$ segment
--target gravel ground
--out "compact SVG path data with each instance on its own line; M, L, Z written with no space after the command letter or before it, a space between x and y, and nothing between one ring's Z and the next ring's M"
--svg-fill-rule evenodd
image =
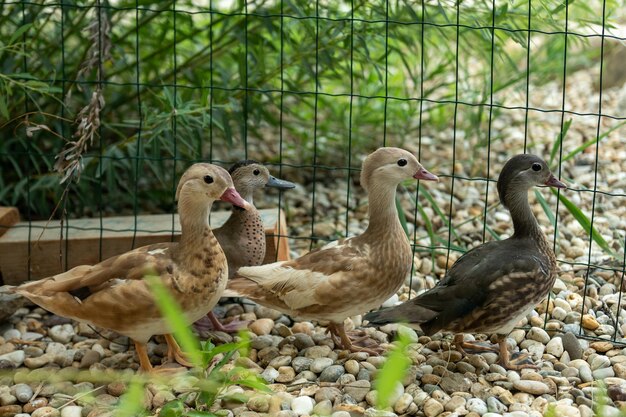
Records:
M512 348L529 353L539 370L507 371L497 364L494 352L464 357L450 346L451 334L438 334L431 338L409 331L413 342L408 350L411 364L407 377L395 387L391 409L378 413L374 408L377 394L371 385L385 358L336 350L322 323L295 322L280 313L248 303L222 304L217 311L223 316L251 321L252 347L248 358L236 357L225 369L240 365L260 374L270 384L273 394L253 394L247 402L217 401L215 408L221 416L253 417L266 414L285 417L317 414L343 417L408 415L509 417L541 416L552 405L557 416L594 416L600 380L608 386L609 400L603 411L606 416L618 415L626 400L626 314L620 302L623 275L620 270L626 226L626 198L597 194L594 224L617 256L611 258L594 243L590 251L588 235L574 218L561 205L556 250L561 270L549 302L540 304L508 337ZM0 325L0 369L7 370L0 378L0 416L65 417L108 415L125 390L124 382L101 383L86 379L53 384L45 381L48 371L62 376L76 370L136 370L139 364L127 339L108 332L97 334L88 327L54 316L41 309L30 306L20 308ZM366 205L361 189L351 186L350 211L346 218L346 180L316 184L316 220L313 235L332 240L348 231L354 235L365 227ZM455 180L452 204L452 222L460 237L451 241L468 249L482 242L485 185L481 182ZM597 183L599 190L625 195L626 185L626 138L617 130L601 142ZM428 251L416 251L414 275L386 305L392 305L433 286L460 253L441 249L432 257ZM585 152L563 165L563 177L573 189L564 192L584 212L590 213L593 193L576 190L594 188L594 152ZM307 238L311 235L310 217L312 208L310 184L285 194L291 236ZM506 147L519 150L522 112L495 118L494 129L512 140L494 144L492 178L507 157ZM155 413L168 401L184 395L190 380L174 378L170 387L150 383L146 390L144 404ZM535 146L547 155L561 116L557 113L533 114L532 126L533 136L541 137L544 128L546 145ZM424 147L421 160L432 173L451 172L452 166L441 165L441 170L428 161L451 159L451 148L437 144L436 135ZM578 121L566 144L565 154L596 133L597 117ZM503 238L512 232L509 214L498 204L488 215L487 225ZM451 180L447 178L439 183L426 186L444 212L450 211ZM626 89L615 89L604 93L603 111L614 115L626 100ZM533 100L545 106L560 106L558 85L545 87ZM384 344L392 341L398 326L391 324L380 329L364 328L370 336ZM422 195L418 198L436 230L447 242L447 230ZM147 345L154 363L159 364L167 349L162 339L158 338ZM575 111L597 111L597 103L582 96L568 105ZM569 79L580 90L592 89L593 75L579 73ZM417 219L416 244L426 246L432 245L419 215ZM534 210L551 240L555 232L542 208L536 203ZM294 257L309 249L309 239L291 240ZM484 175L459 163L454 172L459 176ZM275 194L256 199L259 206L276 206ZM539 190L554 210L556 198L546 190ZM415 208L405 197L402 202L410 218ZM496 203L495 184L490 184L489 203ZM348 320L348 328L361 326L360 316ZM469 149L457 149L457 155L462 161ZM603 130L617 123L613 120L603 120ZM231 394L245 391L236 385L227 391ZM217 334L224 341L232 340L227 334ZM582 338L575 335L594 336L599 340ZM467 335L484 340L485 335Z

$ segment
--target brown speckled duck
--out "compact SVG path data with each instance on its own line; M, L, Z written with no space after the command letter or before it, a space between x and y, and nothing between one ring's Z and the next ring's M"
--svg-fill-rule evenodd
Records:
M369 224L364 234L334 242L312 251L297 259L253 267L241 267L228 284L229 291L294 317L330 321L328 329L342 347L352 351L367 351L374 354L378 352L354 345L346 333L342 322L348 317L360 314L378 306L398 290L411 268L412 254L409 242L399 220L395 202L397 184L408 179L437 180L436 176L427 171L412 154L404 149L385 147L377 150L367 157L362 166L361 183L369 195Z
M555 178L544 160L534 155L522 154L512 158L504 165L498 180L497 187L501 203L510 210L515 232L509 239L489 242L472 249L457 260L442 280L432 289L398 306L367 314L364 318L372 324L379 325L392 322L403 322L413 327L418 327L428 335L444 330L458 333L454 340L458 350L465 354L464 349L486 350L484 346L463 340L463 333L494 333L498 336L500 360L504 367L512 369L535 366L531 364L516 364L511 362L505 338L518 322L528 314L549 292L555 282L557 269L555 254L535 218L528 202L528 190L537 185L565 188L564 184Z
M266 247L265 229L259 212L253 206L254 191L265 187L283 190L291 189L295 187L293 183L273 177L265 166L254 160L242 160L231 166L229 172L233 180L235 188L243 198L253 207L248 211L235 206L230 217L220 228L214 229L214 233L228 260L229 278L233 277L235 273L240 267L261 265L265 257ZM208 313L209 324L203 319L195 325L199 328L206 328L211 327L216 330L227 332L238 331L242 324L241 322L233 322L225 325L219 322L212 311Z
M251 209L250 205L239 196L227 171L220 167L204 163L198 163L190 167L181 178L176 192L182 232L180 243L159 243L135 249L92 266L78 266L64 273L48 278L14 287L12 291L21 294L36 304L58 315L93 325L113 330L134 340L142 371L153 371L145 345L152 335L164 334L168 345L168 358L184 365L189 365L173 337L169 334L170 330L162 316L143 277L147 274L157 274L186 314L186 322L192 323L207 314L220 298L227 282L228 268L225 256L208 224L208 216L213 202L218 199L224 200L243 208ZM170 372L171 368L163 368L156 371Z

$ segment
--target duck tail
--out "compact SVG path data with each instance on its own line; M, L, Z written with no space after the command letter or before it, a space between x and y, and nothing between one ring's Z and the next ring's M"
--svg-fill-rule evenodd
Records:
M399 323L407 325L410 327L417 327L429 321L435 317L437 313L433 311L409 302L406 302L397 306L368 313L364 316L365 320L369 321L370 325L376 326L380 326L391 323Z
M11 285L2 285L4 286L0 286L0 294L15 294L16 292L16 288L18 287Z

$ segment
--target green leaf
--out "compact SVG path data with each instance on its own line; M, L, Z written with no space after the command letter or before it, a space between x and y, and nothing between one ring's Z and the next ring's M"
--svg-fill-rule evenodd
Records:
M599 232L594 227L592 228L590 219L573 203L561 193L558 193L558 197L559 199L587 233L606 253L614 257L615 255L610 247ZM556 190L551 187L552 194L557 194Z
M19 27L13 34L9 40L8 45L11 45L29 29L32 27L32 23L28 23Z
M389 404L389 398L394 391L398 382L401 382L404 378L406 373L412 361L406 356L406 350L411 340L407 337L406 333L398 332L398 339L396 343L396 348L389 352L386 362L380 370L374 383L374 385L378 393L377 398L377 409L385 409Z
M556 222L556 218L549 205L543 196L539 191L540 190L534 190L535 195L537 200L541 206L544 212L553 226L555 226Z
M189 417L217 417L216 414L207 411L203 411L191 410L184 413L184 416Z
M161 409L159 413L159 417L180 417L184 415L184 405L182 400L178 399L169 402L164 405Z
M398 215L401 225L404 231L408 237L409 233L406 216L404 211L402 207L398 196L396 196L395 202Z
M9 118L9 114L6 101L5 102L4 95L2 94L0 94L0 115L7 119Z
M158 276L154 275L146 275L144 278L153 294L157 304L173 333L191 362L197 367L203 367L202 354L199 349L200 343L191 331L185 321L185 315L176 301L172 296Z
M115 417L134 417L144 413L145 409L143 405L144 394L143 391L144 387L143 383L136 379L131 381L131 382L126 392L122 397L121 401L114 414Z
M549 165L553 165L552 164L557 153L560 148L563 141L572 123L572 119L570 118L564 123L561 131L556 138L554 143L550 154Z

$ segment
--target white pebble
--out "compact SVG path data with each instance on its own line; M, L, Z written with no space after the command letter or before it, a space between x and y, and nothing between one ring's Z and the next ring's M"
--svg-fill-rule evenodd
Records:
M72 324L64 324L62 325L56 325L52 327L48 330L48 335L55 341L61 343L69 343L74 335L74 330Z
M469 398L471 399L467 400L465 408L469 411L474 412L482 416L488 412L487 404L482 400L479 398Z
M81 417L82 413L82 408L84 407L78 406L71 405L64 407L61 411L61 417Z
M304 396L294 398L291 402L291 407L292 411L296 413L298 416L305 415L310 415L315 405L315 401L310 397ZM64 417L66 416L61 416Z
M538 395L546 394L550 392L549 386L544 383L539 381L529 380L521 380L513 382L513 386L514 388L522 392L531 394Z
M395 306L399 301L399 297L397 294L393 294L393 295L384 302L383 301L382 307L387 308L389 308Z
M0 361L2 360L6 360L12 362L14 365L19 366L23 364L25 357L25 353L21 350L17 350L12 352L1 355L0 356Z
M546 352L558 358L560 358L564 351L563 343L562 342L562 338L558 337L555 337L548 342L546 346Z

